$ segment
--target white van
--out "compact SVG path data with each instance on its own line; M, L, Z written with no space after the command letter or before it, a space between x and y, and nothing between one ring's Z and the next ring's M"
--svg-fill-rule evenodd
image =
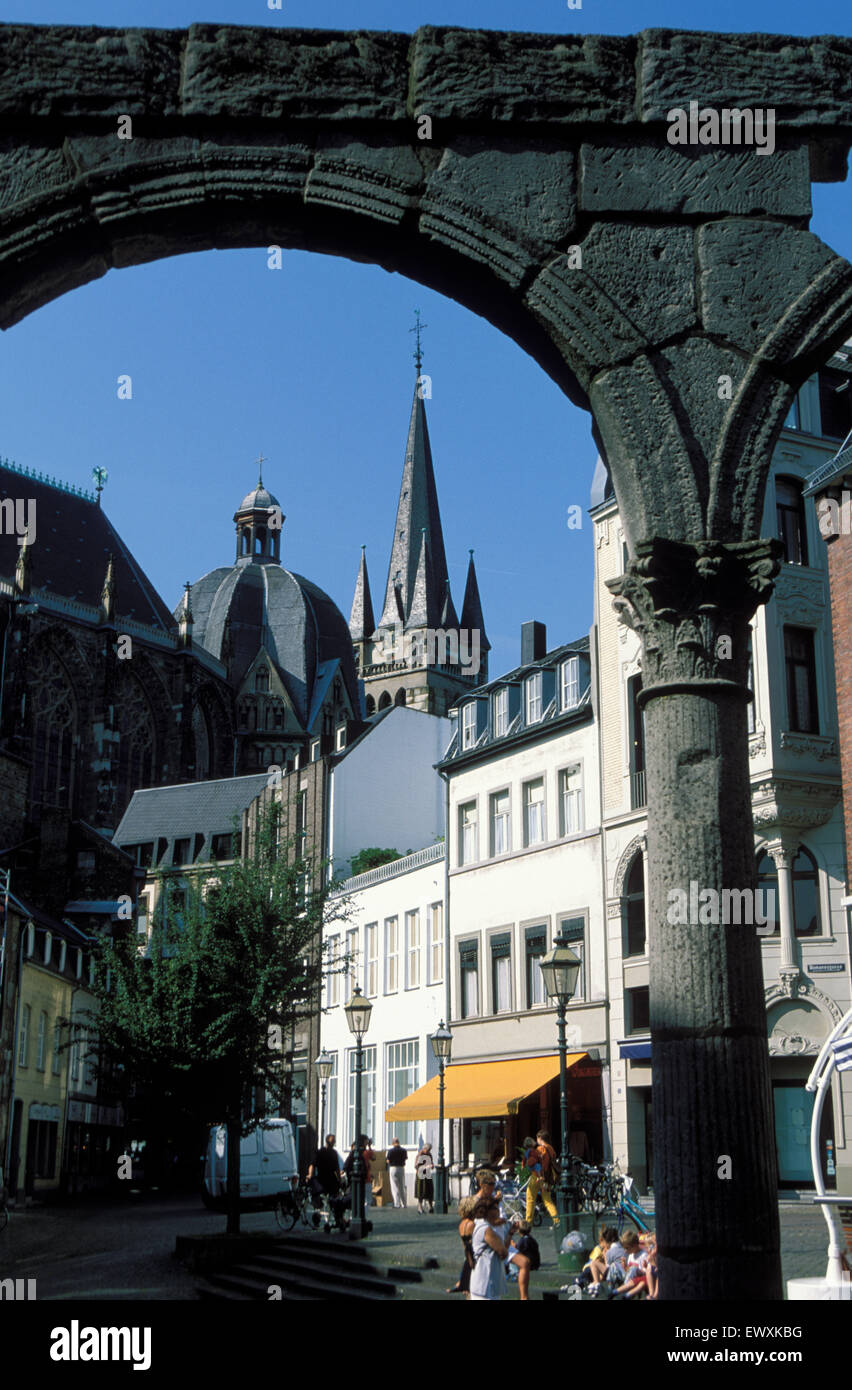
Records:
M267 1204L284 1191L290 1191L298 1182L298 1170L292 1126L287 1119L270 1118L240 1140L240 1201ZM206 1206L223 1205L227 1196L227 1131L223 1125L210 1129L205 1161L202 1197Z

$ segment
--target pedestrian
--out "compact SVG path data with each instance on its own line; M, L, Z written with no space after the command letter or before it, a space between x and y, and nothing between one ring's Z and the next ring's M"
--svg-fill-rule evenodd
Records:
M430 1213L434 1213L434 1165L431 1143L425 1143L417 1155L415 1161L415 1194L418 1204L418 1212L424 1215L424 1204L428 1202Z
M375 1159L375 1154L369 1145L367 1137L363 1135L360 1138L360 1145L364 1186L364 1202L365 1206L369 1205L370 1179L370 1162ZM344 1164L344 1171L349 1181L351 1189L356 1153L356 1144L353 1140L350 1151ZM360 1220L364 1213L353 1210L353 1217ZM351 1205L351 1196L347 1201L347 1205Z
M398 1138L394 1137L391 1145L386 1154L386 1161L388 1166L390 1186L394 1202L394 1207L398 1209L404 1208L407 1204L405 1177L405 1166L407 1159L407 1151L402 1147Z
M525 1140L525 1165L531 1174L527 1189L525 1218L529 1223L533 1222L537 1193L541 1192L542 1200L552 1219L554 1230L560 1227L560 1218L552 1194L552 1187L559 1174L557 1157L548 1132L541 1129L538 1133L534 1146L529 1139Z
M473 1209L474 1229L472 1239L472 1252L476 1263L470 1277L470 1301L497 1301L502 1297L505 1281L504 1263L509 1255L507 1244L507 1226L501 1213L500 1206L494 1198L482 1197Z
M471 1272L474 1267L475 1262L472 1251L472 1238L475 1224L472 1214L477 1204L477 1198L469 1196L461 1199L458 1205L458 1214L460 1218L458 1230L462 1242L464 1254L463 1263L457 1282L453 1287L445 1291L449 1293L462 1293L469 1299L469 1288Z
M338 1226L342 1225L341 1216L342 1207L341 1194L341 1183L344 1176L344 1168L340 1156L335 1147L336 1137L333 1133L326 1136L324 1147L317 1148L307 1173L307 1181L315 1211L320 1207L324 1196L328 1198L329 1207ZM314 1224L318 1221L315 1215Z
M516 1266L520 1300L529 1301L530 1272L538 1270L541 1262L539 1246L532 1234L530 1223L524 1220L514 1219L510 1229L509 1254L506 1263L506 1272L512 1277L509 1265Z

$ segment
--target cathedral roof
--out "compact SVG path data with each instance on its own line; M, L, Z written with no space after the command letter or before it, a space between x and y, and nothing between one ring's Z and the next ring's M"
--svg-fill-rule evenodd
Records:
M280 674L297 716L306 730L317 712L317 690L330 684L330 668L339 669L354 711L361 709L351 638L345 619L329 595L306 578L286 570L268 552L263 555L248 553L231 565L215 569L190 586L188 602L193 618L192 640L227 665L232 686L239 687L261 649L265 649ZM269 497L256 505L263 508L280 505L261 485L248 497ZM236 516L247 510L244 501ZM176 618L184 604L184 599L175 611Z
M93 496L5 462L0 463L0 497L36 501L35 541L30 547L30 586L97 608L101 605L104 578L112 555L116 615L169 632L174 629L172 614ZM5 534L5 527L0 527L0 577L13 579L20 551L15 534Z

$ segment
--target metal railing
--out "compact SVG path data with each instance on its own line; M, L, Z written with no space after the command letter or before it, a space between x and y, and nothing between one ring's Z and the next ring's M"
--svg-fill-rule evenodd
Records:
M352 892L412 871L426 865L444 859L444 842L440 841L401 858L347 879L341 886L341 891Z
M630 773L631 809L637 809L644 808L647 804L646 795L645 770Z

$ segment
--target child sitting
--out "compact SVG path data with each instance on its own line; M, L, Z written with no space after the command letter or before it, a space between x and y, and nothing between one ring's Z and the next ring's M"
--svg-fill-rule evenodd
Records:
M538 1243L531 1234L531 1224L524 1220L516 1220L512 1225L512 1234L506 1264L507 1276L511 1279L517 1277L521 1301L529 1301L529 1284L530 1272L539 1269L541 1261Z

